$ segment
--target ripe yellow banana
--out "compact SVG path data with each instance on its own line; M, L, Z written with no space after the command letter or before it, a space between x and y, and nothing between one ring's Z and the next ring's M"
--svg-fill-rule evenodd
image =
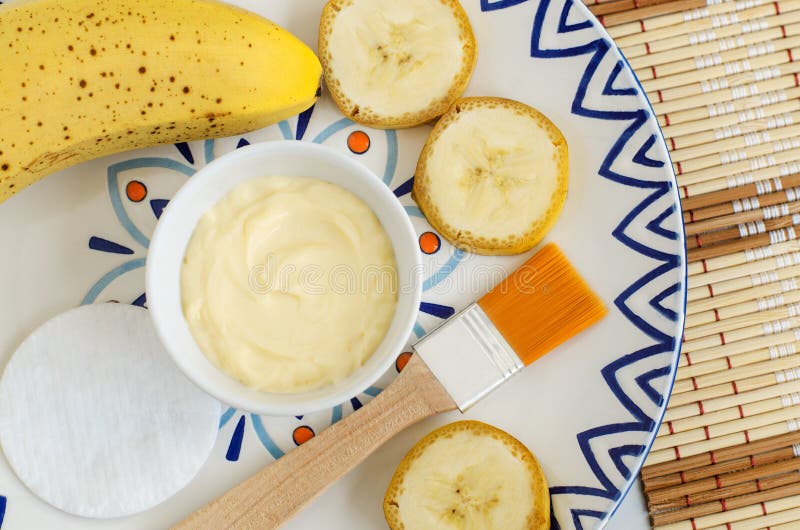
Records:
M266 126L308 109L317 99L322 66L313 52L297 38L268 20L238 8L208 0L25 0L0 7L0 52L3 58L0 79L0 202L49 173L86 160L119 151L152 145L239 134Z

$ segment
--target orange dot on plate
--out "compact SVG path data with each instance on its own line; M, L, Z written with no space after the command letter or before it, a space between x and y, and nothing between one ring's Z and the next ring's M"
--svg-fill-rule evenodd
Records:
M424 254L434 254L439 250L441 245L441 241L438 235L432 232L424 232L419 238L419 242L420 248Z
M133 180L128 183L126 187L126 197L133 202L140 202L146 198L147 194L147 188L143 183L139 181Z
M370 147L370 138L364 131L354 131L348 136L347 145L351 151L356 154L363 154L367 152Z
M396 360L395 366L397 371L400 372L403 370L409 361L412 355L412 352L404 352L399 355Z
M295 444L299 446L313 438L315 435L314 430L307 426L300 426L295 429L292 436Z

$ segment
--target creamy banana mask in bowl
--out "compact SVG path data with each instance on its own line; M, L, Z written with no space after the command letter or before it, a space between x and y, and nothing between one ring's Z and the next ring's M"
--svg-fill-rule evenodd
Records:
M162 215L150 245L146 275L148 305L159 336L179 367L200 387L227 404L258 414L298 415L335 406L366 389L388 369L409 338L421 298L421 259L411 221L391 191L363 165L329 148L305 142L282 141L251 145L214 161L192 177L176 195Z

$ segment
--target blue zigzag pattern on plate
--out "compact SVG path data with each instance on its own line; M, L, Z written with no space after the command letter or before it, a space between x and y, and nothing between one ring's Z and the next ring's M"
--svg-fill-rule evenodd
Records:
M663 412L665 396L650 383L656 379L668 377L676 368L679 337L674 336L675 323L680 318L677 312L661 304L666 298L681 291L681 283L664 285L675 269L683 266L680 256L658 247L658 243L642 243L634 234L646 231L673 244L681 235L662 227L662 223L676 212L673 195L673 180L664 180L664 161L650 155L651 147L664 140L653 134L645 134L643 127L652 117L652 111L639 95L640 87L620 87L622 70L630 72L630 67L595 26L585 7L577 7L572 0L541 0L535 14L530 53L535 60L587 56L589 60L575 94L571 109L573 114L597 120L627 123L627 127L613 144L598 171L599 175L624 186L639 188L647 195L614 229L613 236L631 250L652 259L657 265L615 297L615 306L633 325L653 341L645 347L622 356L602 369L602 376L618 401L631 416L630 421L598 426L578 434L577 439L582 453L599 485L552 486L551 495L568 506L572 527L579 529L605 521L610 517L629 488L653 437L655 426L661 418L651 417L642 407L649 402L649 409ZM481 0L482 11L492 11L521 4L526 0ZM629 443L625 433L650 433L648 445ZM615 98L611 105L607 99L587 98L588 88L600 83L603 97ZM560 528L568 522L563 520L553 519L553 528ZM625 464L624 457L634 458L635 470ZM597 506L607 505L610 500L614 508L598 510ZM640 308L644 305L654 311L644 314ZM636 171L621 169L626 166Z

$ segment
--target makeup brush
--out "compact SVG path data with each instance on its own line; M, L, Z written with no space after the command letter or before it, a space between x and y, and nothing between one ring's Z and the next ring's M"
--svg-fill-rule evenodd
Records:
M410 425L439 413L458 409L463 412L527 365L604 317L608 310L554 244L548 244L484 297L429 334L414 346L415 352L398 378L369 403L191 515L175 527L179 529L257 528L264 529L277 527L392 437Z

